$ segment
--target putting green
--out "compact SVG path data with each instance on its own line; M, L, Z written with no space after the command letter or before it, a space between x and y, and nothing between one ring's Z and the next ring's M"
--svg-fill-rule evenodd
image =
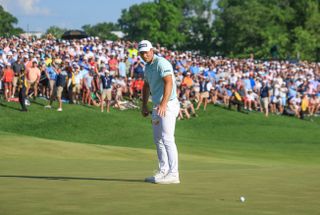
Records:
M0 215L77 214L171 214L225 214L246 215L277 214L281 215L304 214L308 215L319 214L320 208L319 202L320 196L320 165L314 162L297 164L278 160L272 160L266 162L256 157L240 157L232 151L224 151L224 155L217 157L212 153L180 154L181 184L177 185L156 185L143 182L144 177L150 175L156 166L156 150L88 144L82 144L22 136L8 133L0 133ZM242 195L247 199L244 203L239 202Z

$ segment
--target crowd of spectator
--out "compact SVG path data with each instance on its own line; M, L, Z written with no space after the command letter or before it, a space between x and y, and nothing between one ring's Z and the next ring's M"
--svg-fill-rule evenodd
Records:
M137 42L123 41L103 41L95 37L91 37L79 40L68 40L21 38L0 38L0 89L6 102L17 101L17 94L23 110L26 111L25 103L30 99L37 99L39 96L48 100L47 108L52 108L53 102L58 101L58 111L62 111L63 104L66 100L70 103L75 104L93 105L99 107L101 111L110 111L110 106L120 109L126 109L123 105L125 100L132 101L140 99L144 81L144 63L138 55ZM299 118L303 118L307 114L311 116L318 114L320 109L320 63L310 62L292 62L275 60L265 61L255 60L253 56L247 59L229 59L220 57L202 56L190 51L183 52L167 49L157 44L155 48L155 54L164 57L172 63L175 74L181 108L179 119L197 116L196 111L202 107L205 112L208 104L221 105L231 109L235 105L238 111L261 111L268 117L269 113L294 115Z

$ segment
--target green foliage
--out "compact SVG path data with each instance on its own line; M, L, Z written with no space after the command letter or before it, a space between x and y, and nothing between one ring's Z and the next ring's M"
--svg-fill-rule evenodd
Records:
M297 53L297 55L302 55L300 57L303 59L314 59L313 55L315 50L315 47L317 47L317 40L312 33L306 30L301 27L298 27L293 30L294 37L295 35L295 40L293 48L295 53Z
M2 6L0 4L0 36L5 36L7 37L13 35L18 35L24 32L23 31L21 28L19 28L13 27L18 23L18 19L11 14L4 10Z
M311 0L307 0L303 1L292 1L292 7L294 7L296 14L296 22L291 25L297 24L296 25L292 32L293 52L300 55L302 59L316 60L320 61L320 58L317 59L317 52L320 48L320 5L319 1Z
M128 10L123 10L122 15L119 21L122 30L127 33L128 37L127 38L131 40L137 40L148 39L155 43L160 43L165 46L172 48L200 50L204 53L208 54L213 50L212 48L214 33L212 30L212 0L181 0L177 1L169 0L157 0L153 2L149 2L131 6Z
M320 43L319 29L320 24L319 3L317 0L297 0L293 1L289 0L272 0L268 1L258 0L248 0L244 1L232 0L220 0L215 11L216 17L215 24L215 28L219 37L220 43L218 45L220 52L227 56L247 57L250 53L254 53L259 58L266 58L270 57L270 48L276 45L279 51L279 57L283 59L290 55L293 56L299 56L303 59L312 60L316 60L316 51Z
M52 26L48 28L46 32L46 34L50 34L56 38L61 38L61 37L66 30L67 32L67 29L58 27L59 26Z
M222 0L216 1L215 9L213 9L214 0L156 0L153 2L149 2L131 6L128 10L123 10L119 23L122 30L127 33L128 39L135 40L148 39L154 42L170 47L176 47L183 50L198 50L203 54L221 54L225 56L247 58L253 52L257 58L262 58L266 59L271 57L270 53L271 47L277 47L276 57L283 59L293 56L301 57L302 59L315 60L319 54L320 46L320 24L319 1L315 0L271 0L267 1L261 0Z
M95 25L91 25L89 24L82 26L82 29L90 36L99 37L100 39L107 40L116 40L119 38L114 34L110 32L114 31L118 31L119 29L119 28L116 24L108 22L102 22L104 23L99 23Z
M212 25L213 23L213 13L212 9L214 0L184 0L174 1L170 1L178 8L183 16L183 20L181 24L182 28L182 33L186 36L186 40L182 47L184 49L192 50L196 50L200 51L200 53L208 55L209 54L214 54L214 40L216 37L216 35Z
M181 46L185 40L185 36L181 32L180 23L182 22L183 18L181 14L177 8L173 4L163 0L161 0L155 3L151 2L131 6L128 11L126 9L122 11L122 15L119 20L119 24L122 30L127 34L127 38L131 40L137 40L148 39L155 43L160 43L163 45L170 47L177 46Z

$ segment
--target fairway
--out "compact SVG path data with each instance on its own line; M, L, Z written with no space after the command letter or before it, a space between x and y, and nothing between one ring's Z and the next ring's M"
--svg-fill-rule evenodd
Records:
M156 167L156 153L152 141L150 119L143 119L137 111L113 111L109 114L101 114L98 109L81 106L66 105L63 113L58 113L54 110L43 110L43 104L40 102L31 106L29 113L21 113L15 110L17 104L8 103L1 105L0 140L0 215L31 214L187 214L233 214L237 215L278 214L319 214L320 183L319 132L320 124L318 118L313 122L284 117L272 116L268 119L259 113L241 114L218 107L210 106L207 112L199 112L200 118L178 122L176 136L180 153L181 185L156 185L143 182L144 177L149 176ZM246 198L245 203L240 201L241 196Z

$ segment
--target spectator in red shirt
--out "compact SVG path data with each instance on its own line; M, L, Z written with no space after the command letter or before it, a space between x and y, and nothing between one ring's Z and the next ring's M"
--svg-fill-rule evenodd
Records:
M108 61L109 69L111 75L118 76L118 65L119 63L117 59L116 58L115 53L112 53L111 55L111 59Z
M141 95L142 90L144 85L144 80L143 80L141 75L140 75L137 80L134 81L133 85L134 93L135 97L140 97Z
M12 84L14 76L14 72L11 67L11 64L9 63L7 63L4 70L3 71L3 76L1 80L2 82L3 80L5 89L4 94L4 96L7 101L11 98L12 94Z

